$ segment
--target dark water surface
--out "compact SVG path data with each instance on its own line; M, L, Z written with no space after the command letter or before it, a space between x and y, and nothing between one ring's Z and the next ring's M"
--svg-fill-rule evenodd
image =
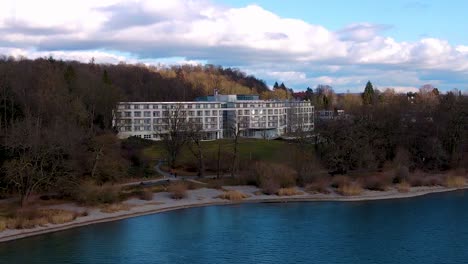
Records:
M468 194L461 191L408 199L361 202L324 202L265 204L251 204L194 208L93 225L51 234L0 244L0 263L190 263L344 263L348 264L383 263L447 263L468 263Z

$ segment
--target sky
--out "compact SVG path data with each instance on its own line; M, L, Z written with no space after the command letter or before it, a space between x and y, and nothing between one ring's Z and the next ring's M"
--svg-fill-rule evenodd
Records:
M424 84L431 84L443 91L457 89L468 92L468 20L466 16L468 0L427 0L423 1L407 0L380 1L370 0L320 0L190 0L99 0L62 1L58 0L0 0L0 55L32 58L52 56L59 59L88 62L93 58L100 63L144 63L148 65L199 64L212 64L238 68L263 80L271 87L275 81L282 82L297 91L323 84L330 85L338 92L361 92L369 79L379 89L392 88L398 91L415 91Z

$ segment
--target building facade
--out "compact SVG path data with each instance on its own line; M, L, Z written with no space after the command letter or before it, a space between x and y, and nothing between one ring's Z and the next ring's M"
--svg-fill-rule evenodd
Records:
M192 102L120 102L114 114L114 126L117 130L120 138L135 136L147 139L160 140L172 130L177 129L184 130L196 128L201 133L204 140L210 140L233 137L236 132L242 137L273 139L286 135L292 135L302 132L309 132L314 130L314 108L309 101L270 101L260 100L254 95L215 95L199 98Z

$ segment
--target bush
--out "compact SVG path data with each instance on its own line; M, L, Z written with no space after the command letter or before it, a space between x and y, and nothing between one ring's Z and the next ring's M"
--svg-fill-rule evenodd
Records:
M349 177L348 176L340 175L338 176L334 176L331 181L331 186L334 188L338 188L345 185L350 184L351 181Z
M6 220L4 219L0 219L0 232L4 231L6 228Z
M77 214L74 212L64 210L52 209L46 209L41 212L46 216L49 223L56 224L61 224L69 222L74 220L77 218Z
M102 206L100 211L104 213L114 213L120 211L127 211L131 209L131 206L127 204L118 203L116 204L107 204L103 206Z
M387 190L390 185L392 181L392 179L386 175L382 174L378 175L375 175L363 178L363 187L366 189L378 191L383 191Z
M172 183L172 184L168 186L168 191L170 194L171 198L176 199L181 199L186 197L187 195L187 190L188 188L186 184L182 182L175 182L177 183Z
M15 215L2 221L5 224L5 228L12 229L26 229L33 228L37 226L45 226L48 224L60 224L72 221L76 219L78 215L75 212L57 209L42 209L38 210L34 208L27 209L20 209L15 212Z
M139 192L138 197L140 200L144 200L149 201L153 199L153 192L151 192L151 191L147 189L144 189Z
M351 182L353 183L348 183L338 187L338 188L337 192L342 195L347 196L352 196L359 195L361 194L363 190L360 184L356 182Z
M411 186L410 185L407 181L403 181L398 184L397 185L397 190L402 193L406 193L410 191Z
M280 188L284 188L291 187L296 185L297 174L296 171L287 166L283 164L279 164L262 162L256 162L254 169L254 175L256 176L256 180L257 186L259 186L265 194L276 194Z
M283 188L279 189L278 193L276 193L280 196L290 196L299 195L303 194L303 193L299 191L295 188L294 187L290 187L288 188Z
M407 166L400 166L396 169L394 178L393 183L399 183L408 179L409 175L409 170Z
M277 193L279 191L280 187L280 185L277 180L272 177L270 177L262 179L261 186L260 186L263 193L268 195L272 195Z
M330 184L328 180L324 178L320 178L311 183L307 185L306 185L305 189L307 192L314 193L321 193L326 194L330 193L329 186Z
M95 184L91 182L85 182L80 185L77 191L73 194L73 199L79 203L87 205L96 205L104 203L108 203L109 204L119 202L123 199L120 194L120 187L111 185L106 185L100 186Z
M415 172L415 173L410 175L408 178L408 183L412 186L424 186L424 176L419 172Z
M443 186L444 184L444 182L440 176L429 176L425 178L423 183L425 187L426 186Z
M464 187L466 183L466 178L461 176L453 176L451 175L447 177L445 186L451 188L457 188Z
M218 196L216 197L223 199L234 201L239 201L245 198L247 198L250 196L236 190L229 190Z
M409 184L412 186L441 186L445 185L445 183L441 176L442 175L429 175L424 173L420 171L416 171L416 172L410 175L408 179Z

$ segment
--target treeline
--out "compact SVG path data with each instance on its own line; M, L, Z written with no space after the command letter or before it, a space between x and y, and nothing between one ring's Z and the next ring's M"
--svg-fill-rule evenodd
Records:
M347 106L348 111L346 116L330 121L323 121L317 120L318 141L316 147L319 155L324 164L331 172L342 173L357 171L372 171L383 170L396 167L411 171L420 170L428 172L438 172L459 169L466 170L468 165L468 98L457 91L442 94L435 88L431 86L423 86L418 93L398 94L391 90L380 92L375 91L369 81L363 93L353 98L353 103Z
M148 173L149 162L141 154L143 145L135 142L121 142L116 137L112 125L112 112L118 101L171 101L192 100L197 96L211 94L215 86L223 92L242 93L256 93L267 90L264 82L234 69L211 66L186 66L167 68L147 67L143 65L106 65L91 63L68 62L56 60L52 58L31 60L1 57L0 65L0 193L19 193L22 201L36 191L52 190L67 195L72 195L82 181L88 179L103 183L127 176L139 177Z

